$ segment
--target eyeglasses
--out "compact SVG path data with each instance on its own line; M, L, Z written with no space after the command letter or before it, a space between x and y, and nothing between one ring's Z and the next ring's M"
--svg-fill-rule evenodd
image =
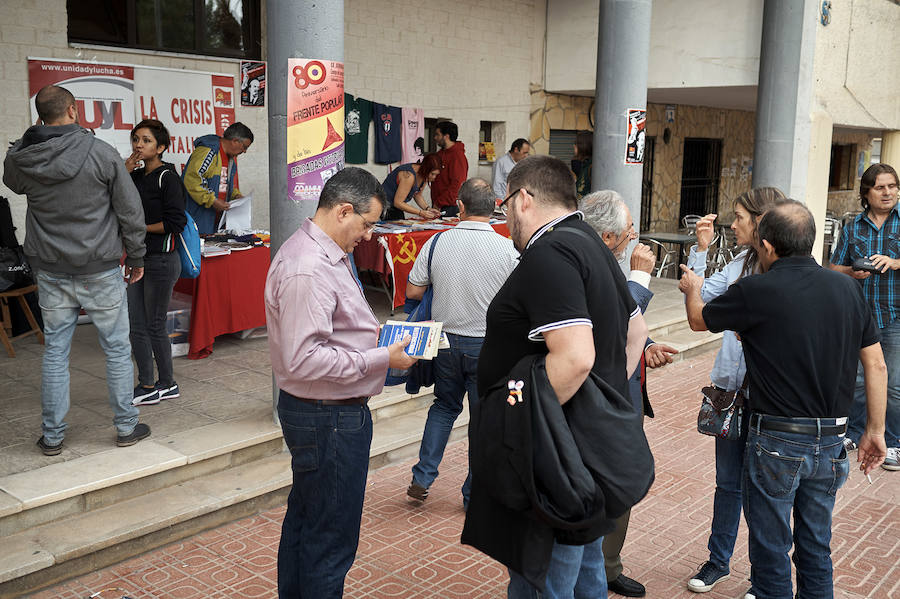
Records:
M524 192L533 197L533 194L523 187L517 189L506 197L503 202L499 205L498 209L503 215L507 215L508 209L509 209L508 202L521 191L526 191Z
M377 223L374 223L367 220L361 213L354 211L353 213L360 217L363 221L365 225L367 231L372 231L377 225Z
M246 142L242 140L232 140L238 143L241 147L242 148L241 153L246 153L251 145L252 142Z

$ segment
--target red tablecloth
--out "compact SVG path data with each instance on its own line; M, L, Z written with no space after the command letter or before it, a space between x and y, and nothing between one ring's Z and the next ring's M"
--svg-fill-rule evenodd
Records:
M188 359L203 359L211 353L215 336L265 326L264 288L270 261L270 250L266 247L256 247L251 249L234 252L228 255L202 259L200 276L195 279L181 279L176 283L175 290L192 295L192 304Z
M425 242L440 231L428 230L406 233L376 234L368 241L361 241L354 251L354 260L358 269L374 271L393 285L393 308L404 305L407 279L417 256ZM509 237L509 232L506 223L498 223L491 226L500 234Z

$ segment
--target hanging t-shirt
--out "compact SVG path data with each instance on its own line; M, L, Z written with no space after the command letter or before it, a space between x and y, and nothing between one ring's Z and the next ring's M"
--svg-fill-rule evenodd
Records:
M345 103L345 163L354 164L367 164L368 136L369 125L372 117L372 102L362 98L354 98L354 96L345 93L344 97Z
M384 105L376 102L373 106L373 113L375 124L375 162L381 164L388 164L402 161L402 112L400 107Z
M402 163L416 163L420 162L424 156L424 136L425 132L424 121L424 110L420 108L411 108L403 107L402 112L403 133L402 140Z

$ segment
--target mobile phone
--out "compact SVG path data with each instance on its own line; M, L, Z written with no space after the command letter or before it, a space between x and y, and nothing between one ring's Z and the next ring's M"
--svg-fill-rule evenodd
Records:
M852 270L857 271L863 271L873 273L879 273L881 272L875 265L872 261L867 258L859 258L854 260L851 266Z

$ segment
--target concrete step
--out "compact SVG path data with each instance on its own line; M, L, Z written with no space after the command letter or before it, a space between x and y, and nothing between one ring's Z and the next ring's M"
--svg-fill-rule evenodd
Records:
M290 457L284 447L280 429L271 423L248 420L214 424L178 435L148 440L130 448L117 449L0 478L0 533L5 549L0 554L0 599L22 596L38 588L103 567L205 530L284 503L291 484ZM371 400L374 424L369 468L373 469L417 454L432 395L430 389L414 396L398 391L399 386ZM456 421L451 441L465 436L469 417L466 410Z
M686 326L662 335L651 335L653 341L671 346L680 351L674 357L675 361L696 356L704 352L718 350L723 333L699 332L693 332Z

